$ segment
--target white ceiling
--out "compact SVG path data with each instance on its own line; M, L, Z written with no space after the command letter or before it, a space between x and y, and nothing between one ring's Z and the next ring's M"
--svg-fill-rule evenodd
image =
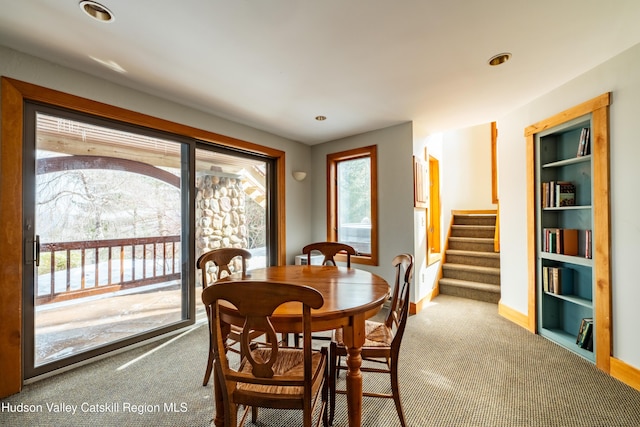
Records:
M0 44L38 57L266 131L310 145L414 120L430 133L490 122L560 85L640 42L640 0L629 0L252 0L99 0L117 17L113 23L97 23L82 12L78 0L0 0ZM500 52L512 52L512 60L498 67L488 67L487 59ZM118 73L90 58L118 63L126 72ZM327 121L315 121L316 115L327 115Z

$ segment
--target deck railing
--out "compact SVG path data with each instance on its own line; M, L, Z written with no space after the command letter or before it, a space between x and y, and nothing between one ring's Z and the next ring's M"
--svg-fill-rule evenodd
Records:
M40 244L40 263L36 280L36 305L82 297L152 284L172 281L180 278L181 249L180 236L158 236L142 238L46 243Z

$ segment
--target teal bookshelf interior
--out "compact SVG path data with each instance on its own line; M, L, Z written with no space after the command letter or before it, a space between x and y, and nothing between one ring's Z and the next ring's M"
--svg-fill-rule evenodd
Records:
M590 361L595 362L594 352L581 348L576 342L582 319L595 317L593 296L594 292L594 262L587 230L593 231L593 210L592 155L577 156L583 128L591 129L591 114L575 119L539 133L535 138L536 174L536 189L537 271L536 292L538 315L538 333ZM549 251L545 229L577 230L577 255L569 255ZM545 206L543 183L549 183L554 186L559 182L569 182L575 186L575 205L555 207L553 202ZM543 279L548 270L557 268L570 270L570 274L563 279L561 293L546 290Z

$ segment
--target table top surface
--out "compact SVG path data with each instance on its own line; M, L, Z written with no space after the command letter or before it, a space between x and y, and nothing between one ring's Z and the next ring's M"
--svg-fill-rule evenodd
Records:
M362 314L366 319L376 314L389 296L389 285L382 277L367 271L354 268L309 265L285 265L250 270L245 274L237 273L221 280L226 281L249 280L283 282L309 286L319 291L324 296L324 303L321 308L312 310L313 331L319 331L333 329L345 325L349 317ZM294 332L300 330L299 318L301 311L300 303L287 303L277 308L272 319L275 328L279 331ZM224 320L236 324L231 312L226 312L231 316Z

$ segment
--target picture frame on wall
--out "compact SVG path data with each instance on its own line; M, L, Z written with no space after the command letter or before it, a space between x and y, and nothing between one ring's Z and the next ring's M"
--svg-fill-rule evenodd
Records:
M429 180L428 163L416 156L413 156L414 187L414 207L419 208L429 208Z

